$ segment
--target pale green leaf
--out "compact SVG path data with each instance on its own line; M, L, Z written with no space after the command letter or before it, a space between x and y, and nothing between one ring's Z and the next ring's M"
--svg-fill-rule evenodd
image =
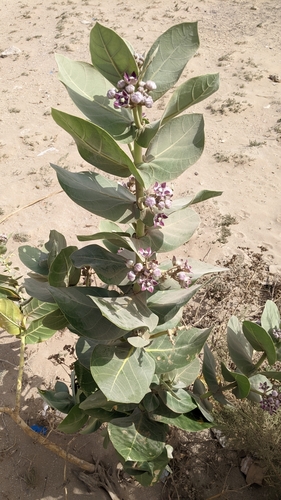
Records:
M23 316L18 306L9 299L5 298L0 298L0 327L7 331L10 334L15 335L19 335L21 332L21 328Z

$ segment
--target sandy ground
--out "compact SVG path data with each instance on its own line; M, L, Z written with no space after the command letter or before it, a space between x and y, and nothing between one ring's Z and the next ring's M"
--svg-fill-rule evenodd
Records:
M116 30L130 41L138 52L144 52L161 33L173 25L185 21L198 21L201 46L196 56L188 65L180 81L199 74L220 72L221 85L219 91L207 101L193 107L192 111L204 113L206 128L206 147L201 159L175 182L176 196L207 189L223 191L223 196L207 202L200 209L202 223L195 237L182 250L183 254L213 262L227 258L238 252L243 259L245 247L257 252L262 246L272 275L281 271L281 206L280 202L281 88L280 48L281 44L281 6L279 0L257 1L206 0L193 2L163 0L151 3L147 0L110 2L57 0L53 2L2 0L0 7L0 52L14 46L19 52L0 59L0 179L1 185L0 208L0 232L10 235L8 247L18 265L17 248L24 240L35 247L47 241L50 228L65 233L69 244L77 244L75 234L93 233L98 224L97 218L76 206L61 192L53 171L49 166L50 162L78 171L86 168L71 138L54 123L50 115L51 107L78 114L58 78L54 54L60 53L76 60L90 61L88 49L89 32L96 21ZM24 499L39 500L89 498L84 487L63 461L42 450L19 432L8 419L3 417L1 421L1 498L11 500ZM70 335L59 334L49 342L28 349L25 380L23 414L28 423L36 422L43 408L35 387L52 385L57 377L68 381L67 369L48 357L58 353L70 364L70 356L64 347L72 342ZM0 382L3 404L12 406L15 388L18 344L4 332L1 336ZM93 450L96 458L102 454L105 461L112 461L111 451L104 457L99 436L72 438L59 435L54 430L51 437L62 442L85 459L90 459ZM151 111L151 120L158 118L168 99L165 95ZM140 487L129 494L131 499L143 499L148 495ZM160 487L156 486L149 493L151 500L160 498Z

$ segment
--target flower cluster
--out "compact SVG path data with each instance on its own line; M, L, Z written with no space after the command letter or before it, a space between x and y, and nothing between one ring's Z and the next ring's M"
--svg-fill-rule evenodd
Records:
M144 263L139 262L135 263L131 260L126 261L126 265L130 270L127 275L128 280L131 282L137 283L141 286L141 291L147 291L151 293L154 291L154 287L159 284L159 277L160 279L162 274L157 260L149 260L153 254L153 253L150 247L146 249L140 249L139 253L144 259Z
M115 99L114 104L115 108L127 107L133 108L139 105L143 105L147 107L147 108L151 108L153 104L153 100L151 96L148 95L148 92L156 89L156 83L150 80L146 82L142 81L138 82L137 76L135 72L130 75L125 72L122 80L119 80L117 84L117 89L113 88L107 91L107 97L110 99Z
M171 207L173 192L172 188L168 187L166 182L160 183L156 182L153 187L153 192L145 197L144 201L144 205L151 209L155 208L159 210L168 209ZM154 216L154 227L164 227L164 220L168 218L166 214L162 212L159 213Z
M134 57L136 62L139 68L141 68L143 66L144 60L144 56L140 54L136 53L135 52Z
M273 336L277 339L280 340L281 338L281 329L279 328L274 328L272 331Z
M172 277L177 280L182 288L188 288L191 282L191 278L189 275L192 271L192 269L187 260L179 259L174 256L173 255L172 262L173 266L174 266L172 274Z
M281 392L275 389L272 390L271 393L268 393L269 387L265 381L264 383L260 383L259 387L263 392L262 399L260 402L260 407L265 411L269 412L270 414L271 415L275 413L280 408L281 404Z

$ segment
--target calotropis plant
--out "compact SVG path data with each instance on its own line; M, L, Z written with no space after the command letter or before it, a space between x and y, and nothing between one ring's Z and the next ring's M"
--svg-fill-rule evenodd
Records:
M184 259L175 251L190 239L199 224L199 217L189 206L221 193L207 191L175 200L171 183L202 155L204 144L203 117L199 114L181 114L185 110L209 96L218 89L218 75L206 75L192 78L178 86L171 94L160 119L150 122L148 113L153 104L176 84L188 61L199 47L197 23L184 23L172 27L159 37L145 56L136 54L132 46L113 31L97 23L91 31L90 42L91 64L72 61L62 56L57 56L60 78L73 101L87 119L83 119L57 110L52 110L53 119L73 137L82 158L102 172L90 171L74 173L54 165L60 185L74 202L102 219L98 233L79 237L78 241L101 241L79 248L67 245L64 235L52 230L43 250L25 245L19 249L21 260L32 271L24 286L30 298L22 301L16 282L1 274L0 325L21 340L21 358L15 410L0 409L7 412L27 431L19 417L21 382L25 345L44 341L66 326L78 337L71 389L59 381L53 390L39 392L49 405L67 414L58 428L65 433L91 433L107 422L106 439L111 441L128 471L144 485L157 481L171 456L171 447L165 443L169 424L188 431L198 431L212 425L208 399L212 395L223 403L227 402L222 391L230 389L239 397L246 397L259 389L251 387L251 379L262 364L238 363L246 347L235 336L233 353L238 372L230 372L223 364L222 375L230 384L223 386L217 379L214 359L206 344L204 350L203 374L208 389L199 378L200 366L198 358L211 330L184 326L182 322L183 308L200 287L196 282L202 275L223 270L192 259ZM265 402L268 383L257 396ZM160 259L159 253L172 253L172 259ZM250 344L257 331L245 334ZM278 333L280 317L274 328ZM271 395L277 405L275 392ZM280 342L270 338L271 344ZM268 355L269 364L274 359Z

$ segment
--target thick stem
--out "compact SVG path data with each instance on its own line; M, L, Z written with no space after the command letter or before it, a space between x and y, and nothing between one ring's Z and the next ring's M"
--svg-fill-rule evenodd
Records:
M144 209L143 200L144 194L144 190L142 185L136 180L136 201L139 209L142 210ZM136 141L134 143L134 161L136 166L142 163L142 147L138 145ZM136 229L136 234L137 238L141 238L145 233L145 225L140 218L137 220ZM141 107L139 107L134 108L134 113L135 119L136 121L136 116L140 116L138 115L139 111L140 108L141 111Z
M25 342L25 337L23 334L20 339L20 349L19 364L19 368L17 380L16 394L15 403L15 413L18 417L20 411L21 397L22 386L22 382L24 367L24 362Z
M33 431L24 421L18 414L17 411L6 407L0 407L0 413L4 413L9 415L20 428L30 437L35 441L56 454L63 459L69 462L86 471L91 472L95 472L95 465L81 459L65 451L65 450L53 443L43 436Z
M225 391L233 389L237 387L237 382L235 381L231 383L221 387L220 388L221 391ZM202 395L200 395L201 400L202 399L206 399L214 395L212 391L209 391Z

